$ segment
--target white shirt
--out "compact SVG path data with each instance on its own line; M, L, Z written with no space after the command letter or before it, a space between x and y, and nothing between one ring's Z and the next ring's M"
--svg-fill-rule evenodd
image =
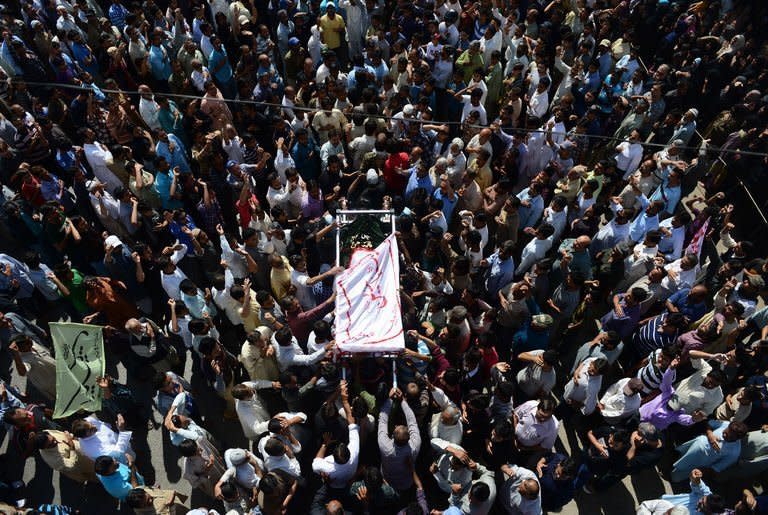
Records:
M277 150L274 160L274 167L280 178L281 183L285 184L287 181L286 171L290 168L295 168L295 163L290 153L290 152Z
M582 363L578 379L578 385L573 378L565 385L563 395L564 399L574 401L582 404L580 410L582 414L587 415L591 414L594 410L597 402L597 398L602 382L602 375L590 376L588 372L590 364L598 358L587 358Z
M532 397L536 396L539 392L549 393L556 383L556 374L554 368L549 371L545 371L542 367L534 363L529 363L526 367L520 370L517 375L517 381L520 388L527 396ZM544 350L535 350L528 353L535 356L542 355Z
M548 90L546 90L540 93L537 89L531 97L528 103L527 113L531 116L539 119L543 118L547 111L549 104Z
M97 419L95 416L91 415L85 419L97 428L96 433L88 437L79 439L81 452L86 456L93 460L104 455L108 455L119 461L124 462L124 454L127 453L133 455L130 442L132 432L128 431L115 432L105 423Z
M231 455L236 449L227 449L224 454L224 459L225 463L228 468L226 472L222 476L221 480L225 481L233 477L238 484L244 488L251 489L258 486L259 482L259 478L256 474L253 465L247 461L244 462L236 466L231 463Z
M113 164L114 160L113 155L106 146L98 142L93 143L84 143L83 148L86 158L94 174L101 182L105 184L108 191L113 192L119 186L123 186L123 184L107 166Z
M336 462L333 456L327 456L324 458L315 458L312 463L312 470L318 474L323 473L327 474L330 480L328 485L332 488L344 488L356 472L358 464L359 452L359 429L358 425L353 423L348 425L349 437L349 442L347 446L350 454L350 457L347 463L341 464Z
M224 273L225 281L224 290L219 290L214 287L211 291L213 300L217 307L224 311L229 321L234 325L238 325L242 324L242 320L239 314L239 310L242 308L241 304L230 296L229 291L234 284L234 278L228 267Z
M308 285L307 282L310 278L306 271L304 273L294 269L291 272L291 283L296 289L296 293L295 295L304 310L310 310L316 306L316 301L312 289L312 285Z
M555 241L559 240L565 228L568 217L568 208L567 206L559 212L549 207L545 209L543 221L548 223L554 227L555 231L552 238Z
M161 128L159 121L159 112L160 108L154 99L148 100L142 97L140 97L139 111L142 118L151 130L157 130Z
M482 103L477 106L472 105L470 95L462 95L463 107L461 122L465 121L471 112L475 110L479 112L479 118L478 123L483 126L487 125L487 114L485 109Z
M433 448L439 452L444 452L449 445L456 447L460 446L463 436L463 425L459 416L457 422L453 425L447 425L442 420L441 412L447 407L452 406L458 410L453 402L447 397L442 389L436 387L433 391L433 399L439 407L441 411L437 413L433 414L430 425L430 442Z
M234 252L229 243L224 235L220 235L220 241L222 252L222 258L226 263L228 268L231 272L233 277L236 279L243 279L248 275L247 266L247 262L244 256L241 255Z
M603 405L602 414L606 421L611 424L617 423L638 411L641 403L641 398L639 392L629 396L625 395L624 389L631 378L624 378L611 385L599 401Z
M307 355L300 347L296 338L294 336L290 346L280 346L273 335L271 339L271 343L275 350L275 355L281 372L293 366L307 366L316 364L324 358L326 353L325 347L319 350Z
M480 137L478 133L467 143L467 148L473 147L474 148L478 147L487 151L490 152L489 163L493 156L493 149L491 144L490 139L483 144L480 144ZM473 164L477 157L477 153L471 153L467 161L467 167L469 167Z
M187 278L186 274L177 266L172 274L168 274L161 270L161 284L164 290L170 298L177 300L181 300L180 293L180 283ZM176 264L183 258L187 251L186 245L182 244L184 249L175 251L170 257L170 261L174 264Z
M672 226L672 218L668 218L659 223L659 228L663 228L668 230L672 233L669 235L663 234L661 239L658 245L659 251L663 253L665 257L668 261L673 261L679 259L682 255L686 229L684 225L676 228Z
M207 67L202 66L200 70L193 70L190 76L190 78L195 88L199 93L203 93L205 90L204 86L207 81L212 79L209 71Z
M525 468L514 466L513 468L515 475L505 481L502 487L502 503L505 507L508 513L512 515L541 515L542 513L540 492L537 498L532 500L522 497L518 490L519 486L526 480L532 479L539 483L538 478L535 473Z
M663 278L661 282L661 286L665 295L664 300L680 289L692 287L696 279L698 267L698 265L688 270L682 270L680 266L681 259L677 260L664 266L667 272L672 271L677 273L677 277L674 279L668 275Z
M250 399L241 400L235 399L235 409L244 432L246 438L253 441L257 439L261 434L266 432L268 428L268 424L271 417L266 408L262 404L259 394L255 393ZM242 384L254 389L264 389L272 387L272 382L268 380L246 381Z
M515 273L517 276L525 272L532 267L534 263L544 258L546 254L552 246L553 242L553 237L551 236L543 240L536 237L529 242L524 248L521 255L521 261Z
M643 152L643 146L639 143L633 143L628 141L624 141L618 145L619 149L615 157L617 169L624 172L623 180L627 180L638 168L642 160Z

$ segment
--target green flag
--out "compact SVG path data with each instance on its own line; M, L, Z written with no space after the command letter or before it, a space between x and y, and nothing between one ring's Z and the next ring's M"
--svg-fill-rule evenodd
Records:
M100 326L72 323L49 323L56 357L56 402L53 418L63 418L83 409L87 411L96 411L101 409L102 398L100 389L97 384L97 378L104 375L105 367L102 329Z

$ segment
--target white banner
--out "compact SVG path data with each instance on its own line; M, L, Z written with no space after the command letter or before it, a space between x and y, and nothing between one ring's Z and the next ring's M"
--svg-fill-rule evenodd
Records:
M404 338L399 290L399 256L396 238L394 234L386 238L375 250L359 249L354 252L351 258L349 267L336 277L335 335L337 347L343 352L396 352L404 349Z

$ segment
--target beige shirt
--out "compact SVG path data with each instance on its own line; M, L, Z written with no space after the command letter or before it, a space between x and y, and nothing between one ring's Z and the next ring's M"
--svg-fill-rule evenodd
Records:
M94 471L94 462L83 454L80 449L80 443L75 439L73 447L69 445L68 440L64 432L53 430L46 430L45 432L55 439L58 444L54 447L40 450L41 458L53 469L73 480L82 483L88 481L98 481Z

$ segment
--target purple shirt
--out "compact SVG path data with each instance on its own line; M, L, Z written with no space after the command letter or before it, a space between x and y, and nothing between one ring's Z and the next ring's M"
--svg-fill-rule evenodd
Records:
M616 314L615 309L611 309L608 313L601 318L602 330L606 331L615 330L623 340L629 337L635 329L640 317L640 304L629 307L626 306L625 299L625 294L619 294L621 307L622 307L624 316L619 318Z
M306 218L312 219L319 218L323 213L323 209L324 205L322 191L319 191L319 198L314 198L306 192L302 199L302 215Z
M661 394L645 404L640 409L641 421L650 423L660 430L664 430L672 424L677 423L683 425L692 425L694 422L693 418L681 409L674 412L668 405L670 398L676 393L672 385L676 377L675 369L669 368L664 373L660 387Z

